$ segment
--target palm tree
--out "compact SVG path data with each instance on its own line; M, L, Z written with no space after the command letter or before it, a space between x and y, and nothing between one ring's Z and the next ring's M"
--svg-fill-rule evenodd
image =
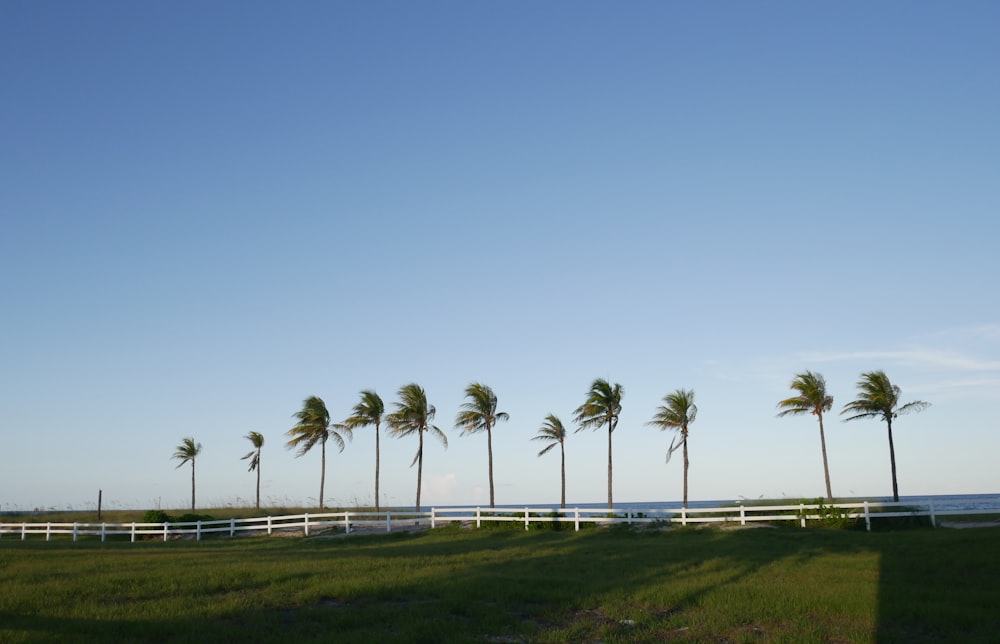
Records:
M285 434L291 438L286 444L287 449L297 448L296 458L300 457L309 452L319 442L321 446L321 475L319 499L319 508L324 509L324 493L326 462L326 452L325 448L327 440L332 437L337 445L340 452L344 451L345 445L344 438L338 430L343 431L350 439L350 431L345 428L331 426L330 415L323 400L315 395L304 400L302 409L292 415L300 421Z
M490 508L494 508L494 486L492 440L491 429L500 421L508 421L509 415L504 412L497 412L497 397L491 388L480 383L472 383L465 390L465 395L468 400L462 404L459 412L456 417L456 428L461 428L463 434L485 431L487 435L488 453L488 466L490 497Z
M423 447L423 434L429 431L439 438L447 449L447 438L439 428L431 424L436 412L435 406L428 405L425 390L415 383L411 383L403 386L397 391L401 401L395 403L396 410L386 416L386 421L393 436L399 437L408 436L416 431L419 441L418 450L411 465L418 464L416 502L415 506L416 512L420 512L420 502L422 475Z
M264 443L264 439L263 435L255 431L251 431L244 437L251 441L254 449L242 457L241 460L250 459L248 471L256 471L257 475L256 488L256 499L255 508L260 509L260 465L261 449Z
M530 440L540 440L549 442L548 445L538 452L538 457L545 454L557 445L559 445L561 452L561 508L565 508L566 486L564 442L566 437L566 431L564 425L558 417L550 413L536 435Z
M797 415L811 414L817 417L819 424L827 500L833 502L825 439L823 420L823 413L832 409L833 397L827 393L825 381L822 375L807 370L803 373L797 374L789 387L799 394L779 402L777 406L783 410L778 413L778 417Z
M351 431L357 428L375 426L375 512L380 512L379 495L380 455L380 427L384 414L384 403L380 396L373 390L365 390L360 393L361 399L354 407L351 416L344 420L341 426Z
M192 467L191 482L192 487L191 506L192 513L195 509L195 465L196 457L202 452L202 445L194 441L193 437L185 437L172 456L172 458L180 461L175 469L179 468L190 461Z
M620 384L611 385L606 379L596 379L591 386L585 402L575 410L574 420L579 426L578 431L589 428L594 429L601 427L606 423L608 427L608 508L612 509L612 433L617 425L621 408L621 402L624 392Z
M698 411L694 401L695 395L693 390L679 389L664 396L663 400L665 404L658 407L653 419L647 425L657 426L662 430L671 430L680 431L681 443L675 447L673 439L666 455L667 463L674 451L679 447L683 447L683 499L682 508L688 508L688 478L689 462L687 442L690 424L694 422Z
M844 406L840 414L854 414L843 420L848 421L865 418L875 418L884 420L887 424L890 455L893 495L895 503L899 500L892 430L892 422L898 415L921 411L929 407L930 403L922 401L915 401L899 406L900 388L891 383L883 370L861 373L861 378L856 384L859 390L857 398Z

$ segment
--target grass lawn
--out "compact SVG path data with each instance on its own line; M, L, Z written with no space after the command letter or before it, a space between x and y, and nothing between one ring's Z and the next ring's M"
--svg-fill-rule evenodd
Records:
M0 642L91 641L183 641L594 642L679 640L741 642L999 641L1000 629L1000 529L917 529L875 533L798 528L631 530L622 528L569 531L499 529L477 530L448 527L423 533L313 538L261 537L141 543L2 538L0 551Z

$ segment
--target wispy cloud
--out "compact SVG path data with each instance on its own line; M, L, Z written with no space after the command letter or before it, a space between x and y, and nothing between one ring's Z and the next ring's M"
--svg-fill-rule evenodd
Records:
M972 397L994 400L1000 400L1000 377L996 378L979 378L959 379L940 381L919 385L909 388L907 393L915 395L922 395L931 393L954 400Z
M1000 324L986 324L980 325L961 327L946 329L930 334L918 337L919 340L930 339L935 340L943 338L965 340L982 340L994 342L1000 342Z
M967 356L959 352L929 349L904 349L906 350L884 351L822 352L804 352L799 354L802 359L811 362L834 362L857 361L871 362L878 361L927 366L943 369L972 372L983 372L1000 371L1000 360L983 360Z

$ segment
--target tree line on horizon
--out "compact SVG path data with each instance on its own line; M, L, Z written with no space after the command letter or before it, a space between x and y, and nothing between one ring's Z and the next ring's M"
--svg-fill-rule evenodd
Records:
M387 413L382 399L374 390L363 390L349 417L338 423L334 423L324 401L319 396L309 396L293 416L298 422L284 434L289 437L285 447L296 450L296 458L306 455L318 444L321 450L319 508L323 510L326 466L326 442L332 439L342 453L355 428L375 427L375 511L379 513L380 443L381 426L384 422L394 438L417 435L418 445L411 467L417 464L416 511L420 512L424 434L431 433L447 447L447 436L431 422L437 413L435 407L429 404L424 389L414 382L400 387L394 411ZM885 421L888 433L893 499L899 501L892 423L899 415L926 409L931 403L917 400L900 405L901 389L890 381L883 370L861 373L856 398L844 405L840 413L846 421L870 418ZM597 378L592 383L585 400L574 412L575 432L608 427L608 508L613 508L613 475L612 438L622 408L623 386ZM456 415L455 426L463 435L486 432L487 440L490 508L495 508L492 433L498 422L509 420L509 414L497 410L498 398L489 386L476 382L465 387L465 399ZM797 394L778 402L778 417L793 415L814 415L818 419L827 501L833 501L822 415L832 409L833 397L828 394L823 376L808 370L796 375L789 386ZM681 449L683 460L683 508L688 507L688 433L698 411L693 390L678 389L663 396L663 402L646 425L677 432L667 449L666 463L677 449ZM561 507L565 508L566 487L565 454L566 427L558 416L549 413L532 439L549 443L537 453L540 457L559 445L561 458ZM179 461L178 467L191 463L191 508L195 510L195 462L203 447L191 437L185 437L171 457ZM256 471L256 507L260 508L260 468L264 435L252 430L245 437L254 448L240 459L249 461L248 471Z

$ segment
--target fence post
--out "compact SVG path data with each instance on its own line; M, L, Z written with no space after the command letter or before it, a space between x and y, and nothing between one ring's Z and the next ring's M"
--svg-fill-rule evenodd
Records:
M481 508L477 506L476 511L476 527L477 529L481 527Z
M163 527L163 540L165 543L168 539L168 531L169 522L164 522Z
M310 536L309 519L309 517L308 513L304 513L304 536Z
M745 509L742 503L740 503L740 522L741 526L746 526Z
M529 530L529 511L527 507L526 507L524 511L525 513L525 531Z
M101 528L101 540L103 543L106 539L106 523L102 521Z
M268 515L267 520L267 532L268 536L272 536L272 517Z
M21 537L22 541L26 540L26 524L22 522Z
M864 513L866 525L866 530L871 533L871 520L869 508L869 502L866 500L864 503Z
M929 499L929 504L930 519L933 527L937 528L936 527L936 517L934 509L934 504L933 499Z
M51 539L51 522L47 522L46 533L46 541L50 541Z
M687 524L686 507L682 507L681 512L681 522L682 526L686 526Z
M196 524L196 541L200 541L201 540L202 530L202 522L200 519Z
M134 543L136 538L136 523L132 522L131 526L130 539L132 543Z
M391 512L387 511L386 514L386 529L387 533L391 533Z
M579 520L579 508L575 508L575 531L579 531L580 527Z
M806 528L806 520L805 509L804 504L800 503L800 524L802 528Z
M230 523L230 538L234 537L235 533L235 518L231 516Z
M436 526L435 515L435 509L436 508L432 507L430 513L430 521L431 527L433 530Z
M345 529L345 534L349 534L351 530L350 526L349 517L349 512L345 511L344 515Z
M632 524L632 512L631 510L627 510L627 524L630 525Z
M73 527L73 540L75 543L78 539L78 523L74 522Z

